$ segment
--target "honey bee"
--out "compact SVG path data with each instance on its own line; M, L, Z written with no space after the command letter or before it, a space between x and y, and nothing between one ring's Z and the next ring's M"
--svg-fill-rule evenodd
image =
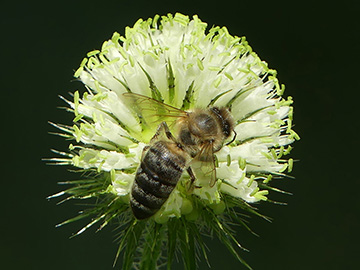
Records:
M134 182L131 192L130 204L134 215L137 219L145 219L152 216L158 211L168 198L186 169L190 177L190 184L189 189L194 187L195 176L191 168L190 163L194 160L200 161L202 171L205 171L209 178L210 187L214 185L216 181L215 158L214 153L218 151L222 148L224 143L230 136L232 132L234 135L232 139L228 144L234 141L236 136L234 129L234 121L228 108L212 106L205 108L199 108L189 111L184 111L151 98L139 94L131 93L126 93L122 95L130 101L138 115L145 121L152 124L160 122L157 131L150 141L150 144L144 148L140 165L136 173ZM166 122L175 124L176 136L173 136Z

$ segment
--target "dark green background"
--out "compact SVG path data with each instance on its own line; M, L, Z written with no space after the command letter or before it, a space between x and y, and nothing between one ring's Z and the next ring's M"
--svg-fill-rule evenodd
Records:
M56 131L47 122L71 124L72 116L56 108L65 104L56 96L85 89L71 77L87 52L100 47L103 41L109 39L114 31L124 33L125 26L132 25L139 17L146 18L177 11L190 15L196 14L210 25L225 25L231 34L240 36L245 35L255 52L273 68L278 70L278 79L287 86L285 94L293 96L295 111L295 129L302 138L295 146L291 157L298 159L293 174L297 179L278 183L279 187L292 192L293 196L272 194L270 198L288 202L288 206L260 204L260 211L274 218L273 224L253 217L250 225L261 237L253 236L240 229L238 235L241 243L251 251L242 255L256 269L356 269L359 238L359 178L358 174L359 152L359 25L357 1L205 1L183 1L179 4L169 1L75 1L71 2L25 1L3 4L1 8L1 154L2 163L1 190L1 212L0 269L111 269L116 250L112 226L96 234L93 229L69 241L69 236L85 223L80 222L56 229L55 224L75 215L79 207L70 202L56 207L56 201L46 201L46 197L61 190L57 182L77 178L64 167L46 166L40 159L53 156L49 149L66 150L68 143L59 137L49 135L47 131ZM215 239L209 242L212 269L244 269ZM202 262L199 269L208 269Z

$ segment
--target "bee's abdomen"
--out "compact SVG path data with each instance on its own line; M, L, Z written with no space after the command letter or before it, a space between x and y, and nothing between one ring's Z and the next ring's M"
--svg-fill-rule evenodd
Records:
M135 217L138 219L145 219L155 214L165 202L175 187L182 174L185 164L185 160L172 152L166 148L164 142L157 142L154 146L150 147L143 160L136 174L134 183L132 188L130 204Z

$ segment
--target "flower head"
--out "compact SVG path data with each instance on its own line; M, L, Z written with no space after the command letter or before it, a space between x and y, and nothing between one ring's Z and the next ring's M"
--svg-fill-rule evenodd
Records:
M282 98L284 86L280 85L276 77L276 71L271 69L254 53L244 37L231 36L225 27L213 27L206 33L207 25L195 15L191 21L188 16L176 14L145 20L139 19L132 28L126 28L124 37L116 33L97 50L88 53L74 75L85 84L87 90L84 94L74 93L73 101L67 101L70 111L74 113L74 126L54 125L75 141L69 147L69 153L58 152L64 156L52 160L60 164L68 164L89 173L89 177L72 183L76 185L57 195L69 194L70 198L85 199L93 197L99 199L96 207L83 213L81 217L95 215L93 221L80 232L98 222L103 222L100 229L113 219L121 219L124 227L122 237L128 241L132 237L143 239L160 237L166 232L176 228L179 234L167 239L169 246L182 239L180 233L196 232L183 248L190 248L194 241L201 244L199 223L207 224L207 228L218 233L231 251L233 238L225 235L230 233L225 225L228 215L235 219L237 208L256 213L250 203L267 200L268 191L272 189L269 184L270 180L283 175L292 169L292 159L283 159L291 150L290 144L299 137L292 129L292 98ZM136 173L142 159L144 147L148 145L158 126L142 118L124 97L124 93L136 93L184 111L213 106L229 108L234 121L234 140L214 153L217 183L211 184L206 174L201 174L201 164L193 165L196 178L193 189L186 188L191 178L185 171L176 186L158 212L149 221L141 222L134 219L129 208L130 196ZM124 265L131 264L132 258L124 258ZM119 252L125 247L125 240L121 240ZM152 261L158 261L160 252ZM146 260L141 258L139 263L144 264ZM129 231L138 233L130 236ZM172 133L176 134L169 122ZM171 251L168 256L171 264Z

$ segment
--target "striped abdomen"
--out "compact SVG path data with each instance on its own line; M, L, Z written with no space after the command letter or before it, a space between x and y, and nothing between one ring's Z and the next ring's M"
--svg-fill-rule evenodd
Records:
M176 144L162 141L158 141L148 149L137 171L132 189L130 203L134 216L138 219L144 219L152 216L158 211L168 198L175 187L183 172L186 162L185 158L179 154L181 149L176 149Z

